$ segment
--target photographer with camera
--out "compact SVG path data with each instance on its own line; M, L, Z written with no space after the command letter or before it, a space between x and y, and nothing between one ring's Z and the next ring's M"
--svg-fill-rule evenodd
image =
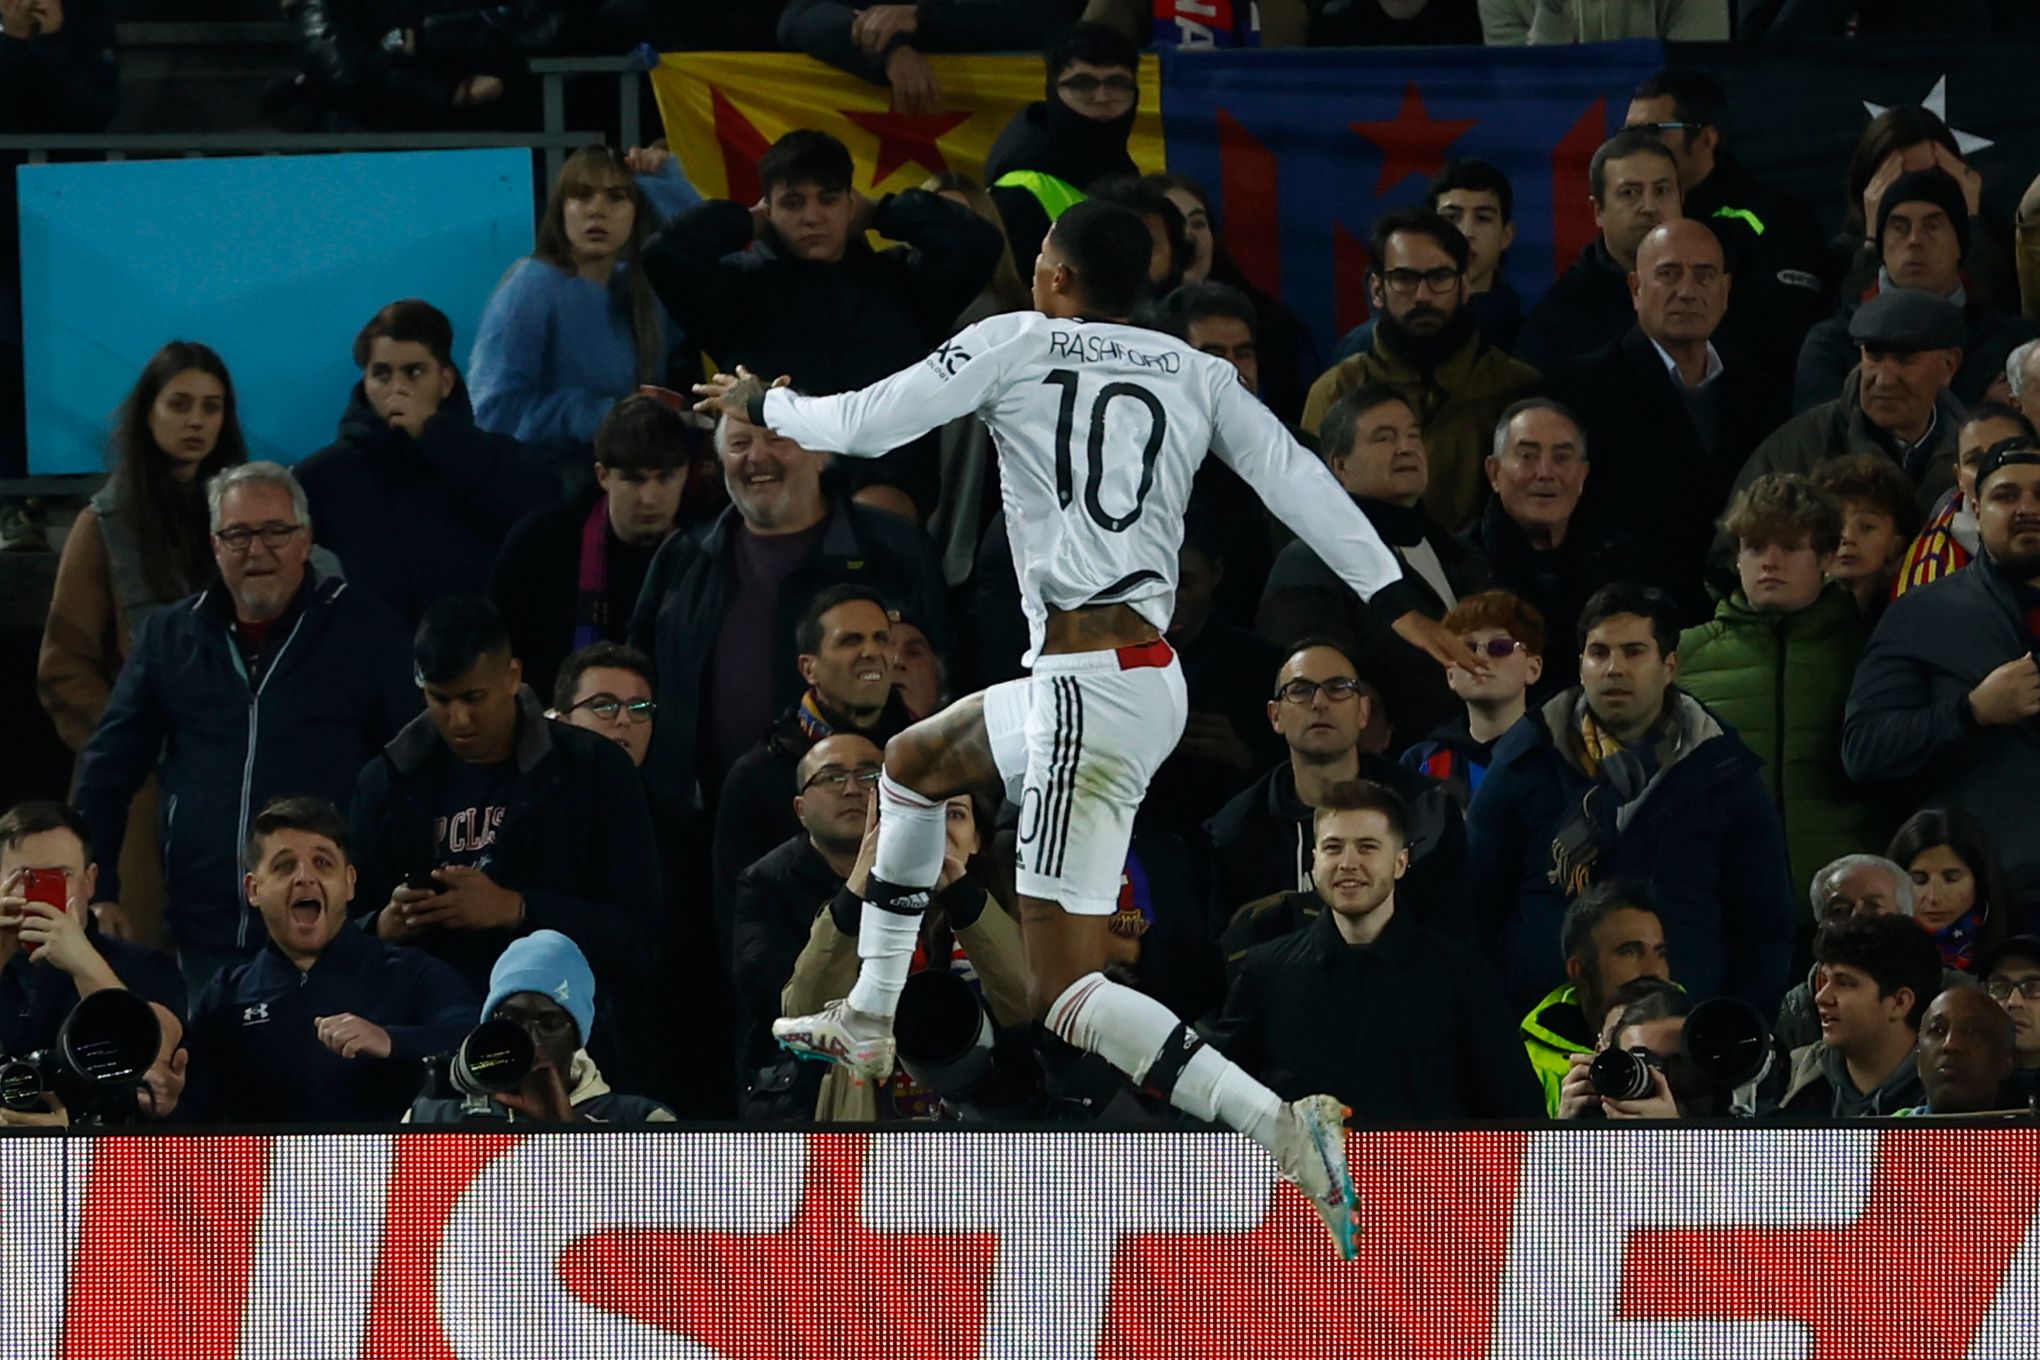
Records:
M82 999L104 990L130 990L150 1004L163 1035L153 1080L139 1089L126 1112L155 1113L155 1099L182 1034L186 994L182 976L171 956L101 934L87 908L97 882L97 869L83 823L70 808L55 802L25 802L0 817L0 1055L16 1059L55 1048L64 1023ZM56 1092L45 1094L43 1111L21 1111L0 1106L0 1126L66 1126L74 1113Z
M1559 931L1568 982L1545 996L1521 1021L1523 1042L1544 1089L1548 1114L1559 1118L1562 1087L1577 1067L1574 1057L1592 1058L1616 990L1637 977L1670 978L1669 961L1663 928L1640 886L1613 881L1593 886L1568 906Z
M1827 1120L1887 1115L1922 1103L1925 1095L1916 1066L1918 1027L1930 1001L1941 991L1941 959L1932 937L1909 916L1859 913L1823 929L1815 940L1816 981L1814 1000L1821 1028L1821 1041L1792 1050L1782 1095L1769 1108L1782 1116Z
M474 993L449 966L421 950L393 945L348 924L347 909L357 884L345 822L331 805L315 798L284 798L271 802L254 818L246 850L245 892L266 926L269 942L254 959L216 975L194 1004L190 1023L188 1080L175 1104L181 1121L236 1123L394 1121L417 1089L421 1060L456 1043L470 1026Z
M612 1091L585 1047L596 1020L594 973L578 946L559 931L539 930L508 945L493 967L488 996L480 1011L481 1022L507 1021L521 1026L531 1039L532 1059L515 1083L490 1091L485 1099L462 1100L484 1084L466 1080L456 1069L465 1057L472 1072L473 1035L453 1057L440 1064L439 1080L431 1081L403 1118L406 1123L433 1124L488 1120L512 1122L631 1124L675 1121L673 1111L653 1099Z

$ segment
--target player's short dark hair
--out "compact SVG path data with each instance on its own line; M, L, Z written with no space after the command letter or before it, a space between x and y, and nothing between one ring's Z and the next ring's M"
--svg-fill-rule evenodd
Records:
M420 683L441 684L461 676L484 657L510 654L511 640L506 623L498 607L486 597L454 595L436 600L426 609L414 637L414 664Z
M1610 161L1644 153L1660 156L1670 165L1676 178L1677 162L1672 153L1655 134L1639 129L1625 129L1604 142L1595 152L1590 161L1590 192L1595 202L1606 206L1605 170Z
M852 583L841 583L824 588L812 598L797 621L794 638L798 655L816 655L824 642L824 615L843 604L858 601L869 602L890 620L893 612L886 600L870 587Z
M31 836L56 831L67 831L80 841L83 852L83 862L88 866L94 862L94 850L87 826L77 812L64 803L52 800L29 800L17 804L0 817L0 847L18 849L22 841Z
M1321 419L1318 433L1320 452L1327 462L1350 454L1359 433L1361 418L1367 413L1392 401L1410 407L1409 398L1396 387L1384 382L1366 382L1348 391L1334 402Z
M1258 321L1252 301L1240 290L1219 281L1187 282L1170 291L1153 310L1152 323L1157 328L1188 342L1190 325L1214 317L1232 318L1241 322L1258 339Z
M1906 1023L1916 1031L1928 1006L1940 990L1943 961L1932 936L1909 916L1858 913L1821 929L1814 939L1814 959L1820 966L1848 966L1872 977L1882 998L1892 996L1903 987L1914 994Z
M1050 233L1067 264L1077 276L1086 301L1095 310L1115 317L1132 315L1147 290L1154 241L1141 215L1119 204L1089 198L1067 209L1054 223Z
M1382 784L1367 779L1356 779L1333 784L1325 793L1313 814L1313 840L1317 839L1317 826L1325 816L1339 812L1372 811L1381 814L1399 844L1408 845L1406 803L1396 792Z
M1074 63L1080 62L1099 67L1123 67L1138 73L1141 59L1140 49L1119 28L1099 22L1080 22L1062 31L1047 48L1044 54L1047 76L1052 83Z
M587 672L594 669L621 669L636 675L650 685L655 678L651 659L639 649L604 639L569 654L556 675L552 705L555 710L564 711L574 703L579 684Z
M1191 251L1184 214L1161 188L1142 179L1119 175L1094 185L1090 193L1091 200L1120 204L1145 218L1154 217L1161 221L1169 249L1169 268L1162 285L1171 288L1180 278L1189 261Z
M1642 885L1618 880L1611 880L1593 885L1568 905L1562 919L1560 937L1562 958L1586 958L1591 954L1593 934L1605 920L1617 911L1638 910L1656 914Z
M1727 112L1727 98L1721 85L1703 72L1686 68L1667 68L1647 78L1635 88L1633 98L1639 101L1669 96L1673 103L1674 117L1677 121L1720 128L1724 124Z
M852 186L853 162L847 147L831 134L813 129L797 129L782 135L760 158L757 169L760 188L768 196L780 187L812 182L825 190L846 191Z
M260 861L263 844L270 835L281 830L295 830L325 837L332 842L345 861L349 856L348 827L346 821L332 804L322 799L302 795L272 799L252 820L245 850L245 865L251 871Z
M1428 184L1426 192L1426 207L1435 212L1440 198L1446 193L1456 191L1491 193L1495 196L1503 224L1513 222L1514 191L1510 180L1500 169L1489 162L1475 157L1464 157L1450 163Z
M1625 581L1612 583L1595 592L1582 609L1577 626L1578 651L1584 652L1590 632L1610 617L1633 615L1649 620L1661 658L1671 656L1676 650L1681 629L1678 607L1669 594L1658 588Z
M1464 235L1457 226L1429 208L1406 208L1382 216L1374 224L1369 243L1372 260L1369 269L1372 274L1379 275L1387 268L1386 261L1391 238L1398 233L1429 236L1447 253L1462 274L1470 263L1470 248Z
M353 343L352 356L355 368L365 370L368 366L373 345L378 338L400 343L416 343L424 347L442 367L451 367L454 335L451 321L442 311L425 301L413 298L395 301L382 307L358 333Z
M610 471L638 473L670 471L686 467L702 436L683 414L656 396L636 392L619 400L602 419L594 438L594 461Z

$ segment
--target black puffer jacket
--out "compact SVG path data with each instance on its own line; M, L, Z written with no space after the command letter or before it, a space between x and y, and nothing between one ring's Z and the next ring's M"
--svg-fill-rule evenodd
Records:
M446 594L486 594L495 556L512 524L557 496L559 484L540 455L513 438L476 428L464 388L459 386L416 438L389 426L373 412L358 382L340 419L337 440L300 464L295 472L308 497L318 542L338 554L348 579L415 624L428 603Z

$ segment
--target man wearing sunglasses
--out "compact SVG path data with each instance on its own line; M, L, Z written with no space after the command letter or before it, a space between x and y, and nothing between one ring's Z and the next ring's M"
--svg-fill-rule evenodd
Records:
M1410 864L1395 893L1402 910L1419 921L1441 921L1456 908L1466 833L1459 807L1442 783L1359 746L1371 704L1354 661L1330 638L1301 639L1275 675L1266 708L1269 724L1287 744L1287 758L1232 800L1205 826L1213 857L1213 898L1231 924L1221 940L1230 960L1250 945L1287 935L1314 916L1313 816L1335 786L1359 779L1387 788L1401 800Z
M242 889L242 853L250 818L274 797L307 795L347 807L356 770L420 708L405 662L404 625L394 613L316 559L305 494L290 471L267 461L227 469L208 484L212 548L220 582L149 619L117 681L102 720L81 755L75 805L101 857L93 911L107 933L126 938L130 930L120 908L120 857L132 798L152 770L159 773L164 803L165 918L194 996L215 972L261 950L264 932Z
M501 613L486 598L450 596L428 607L413 648L416 678L427 708L361 769L349 833L359 880L351 911L384 940L425 949L453 966L477 994L488 991L490 971L509 944L537 929L558 930L584 952L602 989L593 1054L612 1078L636 1087L645 1071L645 1037L629 1002L651 986L663 908L661 869L648 800L632 765L614 741L546 718L538 697L526 686Z

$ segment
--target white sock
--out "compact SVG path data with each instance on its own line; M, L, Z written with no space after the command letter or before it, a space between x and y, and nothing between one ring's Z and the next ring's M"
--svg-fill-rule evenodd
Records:
M1112 982L1099 972L1078 979L1051 1005L1046 1018L1048 1028L1071 1045L1099 1056L1139 1085L1182 1024L1166 1006L1137 990ZM1272 1151L1276 1122L1283 1103L1278 1096L1208 1044L1194 1050L1168 1094L1171 1105L1203 1120L1220 1120Z
M931 801L881 774L877 794L880 799L880 830L871 874L893 887L931 890L940 876L946 845L946 801ZM860 974L848 997L854 1010L889 1019L894 1016L910 969L922 917L891 911L867 903L860 917L858 945Z

